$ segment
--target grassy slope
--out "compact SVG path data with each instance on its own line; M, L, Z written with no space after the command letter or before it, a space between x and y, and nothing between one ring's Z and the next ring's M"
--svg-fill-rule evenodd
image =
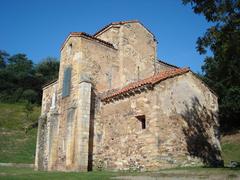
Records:
M225 165L229 164L230 161L236 161L240 162L240 133L236 133L238 134L228 135L224 136L221 141L222 145L222 154L224 161Z
M36 121L39 115L40 111L40 107L35 107L33 112L30 115L28 119L25 112L25 106L22 104L0 104L0 162L5 163L9 162L20 163L34 163L34 158L36 138L36 129L31 130L27 133L25 133L25 128L29 125Z

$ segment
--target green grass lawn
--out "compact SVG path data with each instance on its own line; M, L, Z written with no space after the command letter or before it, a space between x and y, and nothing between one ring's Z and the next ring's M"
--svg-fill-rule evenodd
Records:
M2 104L1 102L0 107L0 163L33 163L34 159L36 139L37 130L36 128L31 130L26 133L24 129L34 122L36 122L40 113L40 107L35 107L32 113L27 117L25 110L25 104Z
M240 133L236 133L238 134L230 135L226 136L222 138L222 144L221 142L222 150L222 156L224 160L225 165L229 164L230 161L236 161L240 162Z
M184 179L185 177L192 178L197 178L201 179L215 177L223 177L223 179L236 179L240 178L240 170L235 170L224 168L184 168L176 169L160 170L157 172L144 172L140 173L134 172L135 173L127 172L108 172L104 171L92 172L51 172L35 171L30 168L22 168L4 167L0 167L0 179L12 179L10 180L19 179L29 179L33 180L44 179L52 179L50 180L60 179L69 180L67 179L90 180L104 180L111 179L111 177L127 176L130 177L130 176L153 177L157 179L157 177L165 177L178 179L180 177Z
M34 179L38 180L46 179L57 180L62 179L66 180L70 179L89 180L87 179L96 180L104 180L114 176L117 175L116 173L112 172L84 172L80 173L74 172L48 172L34 171L33 169L29 168L22 168L4 167L0 167L0 179L12 179L10 180L17 179Z
M24 132L20 131L15 131L11 130L1 129L0 136L0 162L3 163L33 163L34 161L35 148L36 140L36 129L29 131L26 135Z
M7 130L14 130L23 131L25 127L34 122L38 119L38 117L40 114L40 108L39 106L35 106L32 113L31 113L29 117L27 117L25 106L24 104L17 104L19 103L14 104L0 103L0 128L3 128Z

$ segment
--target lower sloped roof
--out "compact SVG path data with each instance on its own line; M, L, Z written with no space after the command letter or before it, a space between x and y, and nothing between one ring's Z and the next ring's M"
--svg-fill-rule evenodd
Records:
M111 92L114 92L106 95L101 98L102 101L107 101L117 96L122 95L138 88L148 85L153 85L159 82L167 79L170 78L186 73L190 71L190 69L188 68L172 68L174 69L167 70L159 73L148 78L131 83L124 87L118 90L111 90Z

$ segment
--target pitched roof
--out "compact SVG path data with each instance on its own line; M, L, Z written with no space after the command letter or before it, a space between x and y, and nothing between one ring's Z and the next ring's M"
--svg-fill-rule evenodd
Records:
M158 59L157 62L158 63L160 63L164 64L168 66L170 66L174 68L180 68L178 66L171 64L168 63L162 60Z
M127 20L129 21L125 21L113 22L105 26L94 34L93 36L95 37L100 34L102 33L109 28L115 25L122 25L130 23L138 23L142 25L150 34L152 34L153 37L156 41L154 34L147 28L138 20Z
M106 46L111 48L115 49L113 45L113 44L110 43L98 38L88 34L84 32L71 32L66 39L63 44L62 43L61 50L62 50L67 41L70 37L83 37L88 39L93 40Z
M102 33L109 28L110 28L114 25L121 25L129 23L140 23L153 37L155 41L156 39L153 33L140 22L141 21L135 20L128 20L130 21L125 21L113 22L107 25L98 31L93 35L88 34L84 32L71 32L66 39L62 45L60 50L62 50L67 41L70 37L83 37L88 39L93 40L106 46L111 48L115 49L114 45L108 42L101 39L97 38L97 34L98 36L101 32Z
M55 83L59 80L57 79L53 79L55 80L52 80L44 84L43 83L42 89L46 88L46 87Z
M114 93L107 95L100 100L105 101L107 101L119 95L124 94L128 92L136 89L140 87L142 87L146 85L153 85L159 82L167 79L170 78L186 73L190 71L190 69L188 68L175 68L173 69L164 71L145 79L135 82L131 83L123 88L118 90L114 91Z

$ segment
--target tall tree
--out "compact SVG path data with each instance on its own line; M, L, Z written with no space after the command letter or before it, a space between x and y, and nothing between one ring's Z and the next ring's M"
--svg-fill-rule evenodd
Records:
M58 75L59 67L59 62L56 58L52 57L48 57L44 59L39 63L37 64L35 68L36 74L38 77L42 78L44 84L45 83L51 81L55 79L57 79Z
M6 67L6 63L8 62L6 62L9 55L7 52L3 51L0 50L0 69L2 69Z
M38 103L42 102L41 101L42 91L42 86L45 84L58 78L59 67L59 63L58 59L57 59L53 57L48 57L44 59L35 66L35 75L39 82L35 87L39 93L38 94Z
M35 79L33 75L33 62L27 58L28 57L24 54L17 54L7 58L7 61L6 66L2 72L1 75L3 79L4 83L2 84L3 86L1 93L3 96L5 100L10 101L16 102L23 98L23 94L25 90L34 88L33 87L32 83L33 84Z
M214 25L206 30L206 32L203 36L198 38L197 43L197 51L201 54L205 54L209 48L214 55L205 57L204 64L202 67L203 73L203 78L209 85L212 88L216 91L219 97L220 121L221 127L224 131L240 127L240 64L240 0L182 0L185 5L189 3L196 14L203 14L208 22L212 22Z
M59 61L55 58L50 57L45 59L41 62L36 65L34 65L32 61L24 54L17 54L10 56L4 51L0 51L0 101L9 102L13 102L26 101L29 103L41 103L42 86L46 83L58 77Z

